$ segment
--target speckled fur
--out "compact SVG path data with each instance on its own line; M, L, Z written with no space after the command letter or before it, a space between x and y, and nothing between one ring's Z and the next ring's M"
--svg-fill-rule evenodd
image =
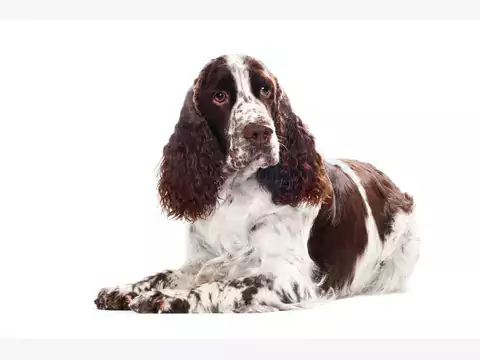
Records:
M275 132L275 126L272 118L265 105L253 95L250 84L249 69L242 56L227 56L227 64L235 80L237 87L237 99L236 103L232 109L228 134L231 140L229 151L229 155L226 160L227 166L235 170L242 169L249 164L252 158L256 158L255 149L243 135L244 128L250 123L255 123L267 126L274 131L267 151L258 154L259 166L263 167L276 164L279 160L279 142Z

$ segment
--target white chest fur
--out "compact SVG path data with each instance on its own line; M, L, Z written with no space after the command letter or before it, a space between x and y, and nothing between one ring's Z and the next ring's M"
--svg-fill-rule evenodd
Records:
M249 245L248 240L250 231L262 216L280 210L271 202L269 194L261 188L257 182L253 180L249 180L241 184L235 185L225 193L214 213L208 219L198 221L193 225L195 230L203 239L209 250L219 256L225 253L233 254L237 252L241 251Z
M286 205L275 205L271 200L271 194L263 189L253 177L229 188L215 211L209 218L195 222L192 227L192 234L195 239L192 245L191 257L198 257L205 258L207 253L210 259L228 256L232 258L239 256L245 257L245 253L251 253L253 258L260 259L263 263L271 263L279 260L283 261L294 258L308 260L307 243L312 223L318 213L319 207L305 206L293 207Z

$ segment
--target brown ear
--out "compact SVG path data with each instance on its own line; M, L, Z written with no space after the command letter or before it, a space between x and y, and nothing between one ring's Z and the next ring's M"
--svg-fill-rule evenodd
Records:
M277 82L276 102L273 112L276 129L280 144L280 160L278 165L258 170L257 178L264 188L271 192L273 202L277 204L286 204L294 206L304 203L315 205L321 204L331 194L332 188L326 172L322 157L317 152L315 148L315 140L301 120L292 110L288 97L282 91Z
M192 88L187 94L175 129L163 151L163 158L160 165L160 176L158 184L158 189L161 205L169 217L190 221L194 221L210 214L216 206L218 192L224 180L224 176L222 172L224 161L224 156L221 152L217 139L213 135L206 121L199 113L194 104L194 92Z

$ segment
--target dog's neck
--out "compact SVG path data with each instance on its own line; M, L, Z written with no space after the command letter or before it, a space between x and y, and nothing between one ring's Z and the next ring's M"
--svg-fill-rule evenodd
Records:
M259 162L255 161L250 164L245 167L245 168L233 171L231 170L226 171L228 175L223 184L219 192L219 200L221 204L224 201L233 188L240 186L253 177L256 173L260 167Z

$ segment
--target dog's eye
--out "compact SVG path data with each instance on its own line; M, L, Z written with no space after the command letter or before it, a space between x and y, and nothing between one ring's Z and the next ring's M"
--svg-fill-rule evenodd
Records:
M271 88L267 85L265 85L261 87L260 90L261 95L265 97L269 97L271 93Z
M215 92L213 95L213 101L218 104L220 104L224 103L227 99L228 98L227 94L223 91L219 92Z

